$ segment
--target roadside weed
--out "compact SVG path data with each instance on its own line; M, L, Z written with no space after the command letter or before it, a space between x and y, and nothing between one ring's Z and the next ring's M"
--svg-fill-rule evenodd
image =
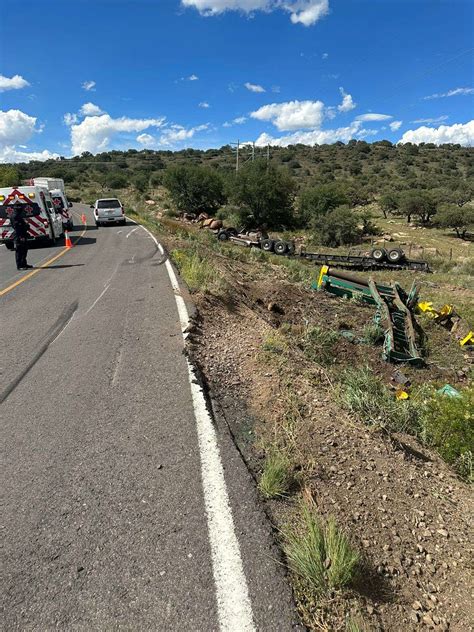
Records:
M271 450L265 460L263 470L258 487L263 496L268 499L283 496L287 494L292 483L291 464L287 456L280 451Z
M310 508L304 503L299 520L296 524L291 525L284 534L284 548L290 569L297 575L316 593L323 593L331 589L340 589L350 584L355 576L360 559L359 553L352 548L346 536L340 531L332 517L326 523L319 519L315 514L314 508Z

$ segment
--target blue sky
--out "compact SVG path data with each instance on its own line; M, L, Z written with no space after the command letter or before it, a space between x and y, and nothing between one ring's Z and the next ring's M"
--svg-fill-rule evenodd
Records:
M0 160L4 161L80 153L143 147L171 149L190 147L207 148L237 141L255 141L259 144L320 143L361 137L369 141L386 138L392 141L474 143L473 17L474 5L470 0L85 0L15 0L4 6L1 30L0 71ZM22 33L17 45L14 33Z

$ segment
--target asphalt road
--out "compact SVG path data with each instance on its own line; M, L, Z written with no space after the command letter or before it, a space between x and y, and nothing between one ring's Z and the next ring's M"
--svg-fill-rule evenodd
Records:
M219 533L220 521L209 518L213 502L218 516L222 489L206 491L205 440L196 420L196 401L192 395L175 297L161 252L149 234L136 225L94 228L88 208L75 205L76 218L85 210L90 226L71 251L58 247L30 249L29 262L36 266L53 259L49 266L34 273L16 271L13 253L0 246L0 357L1 483L1 628L7 630L267 630L294 630L295 615L290 592L251 479L224 428L214 425L223 469L236 555L243 571L236 591L219 566L219 556L227 556L229 533ZM250 624L222 616L222 601L239 600L239 593L249 594Z

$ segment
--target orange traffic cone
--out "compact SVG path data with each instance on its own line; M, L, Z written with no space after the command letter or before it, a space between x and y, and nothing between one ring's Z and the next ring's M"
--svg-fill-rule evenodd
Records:
M70 238L67 229L65 232L65 247L68 248L72 248L73 246L72 242Z

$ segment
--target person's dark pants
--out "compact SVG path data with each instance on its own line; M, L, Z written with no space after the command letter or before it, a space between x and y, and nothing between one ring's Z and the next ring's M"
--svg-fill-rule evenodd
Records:
M26 239L22 240L15 240L15 247L16 265L18 269L23 268L27 266L27 259L28 245Z

